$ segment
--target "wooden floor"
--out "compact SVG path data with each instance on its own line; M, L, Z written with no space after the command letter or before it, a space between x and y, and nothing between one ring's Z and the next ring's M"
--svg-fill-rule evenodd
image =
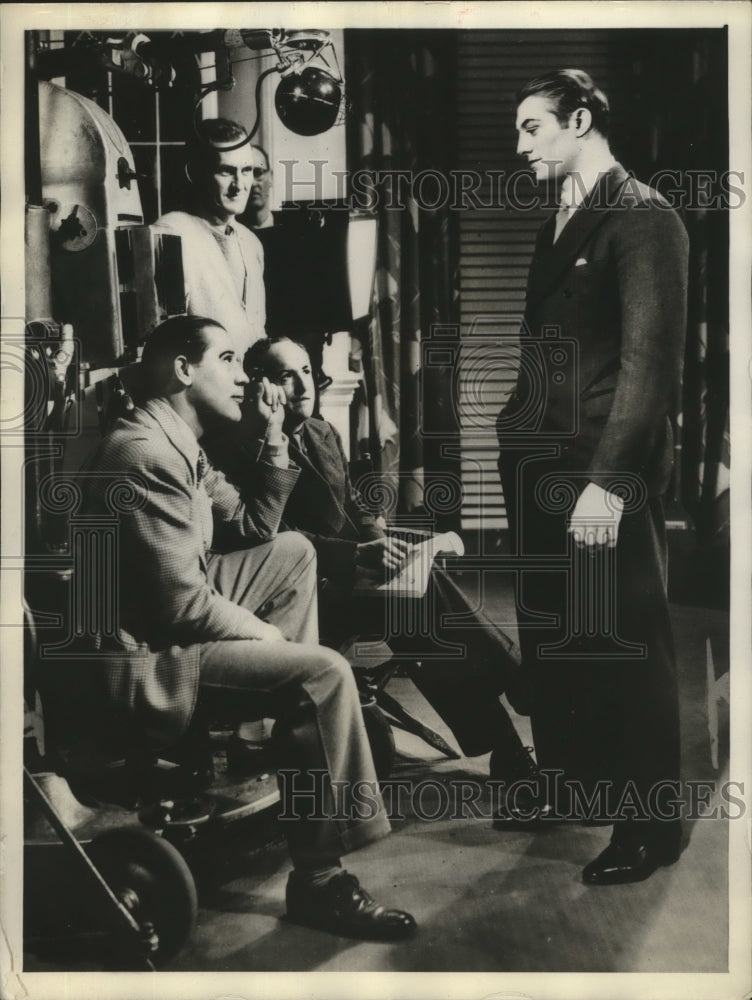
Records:
M201 879L199 923L192 943L171 965L169 970L252 971L650 972L724 973L728 966L728 822L702 818L687 826L688 843L680 861L640 884L607 888L585 888L580 879L581 868L607 844L609 827L560 826L538 833L495 831L487 819L446 818L431 822L417 819L408 807L404 819L394 822L392 836L347 858L347 864L379 900L411 910L420 924L417 936L408 943L382 944L353 942L292 925L283 921L285 884L290 865L279 841L251 855L246 842L236 836L212 858ZM705 701L706 636L715 636L715 648L721 651L728 624L723 612L673 607L680 666L684 778L722 781L728 755L721 749L721 772L711 768ZM431 778L447 787L452 780L487 775L487 758L446 760L413 737L397 733L401 756L394 776L416 780ZM395 678L389 690L452 740L407 678ZM27 955L25 970L61 968L36 955ZM436 785L425 793L424 811L442 794ZM528 720L514 717L524 740L529 740ZM73 961L70 968L88 968Z

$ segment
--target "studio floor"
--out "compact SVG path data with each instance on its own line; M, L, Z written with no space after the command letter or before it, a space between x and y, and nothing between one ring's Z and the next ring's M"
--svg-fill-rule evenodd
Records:
M588 888L580 880L581 868L607 844L610 827L557 826L538 833L497 831L487 819L451 818L425 822L406 812L405 819L394 823L391 837L349 857L346 863L379 901L404 907L415 915L420 929L412 941L398 944L359 943L302 928L281 921L288 865L282 847L272 849L202 895L199 925L192 945L170 967L176 970L338 971L723 972L728 968L728 822L703 818L687 825L685 849L677 865L659 870L647 882L619 887ZM723 781L711 766L705 698L707 634L711 629L720 639L724 628L723 613L673 607L681 675L684 778ZM417 780L430 776L442 782L487 775L488 758L446 760L416 738L396 731L400 758L393 777ZM395 678L388 689L453 743L452 738L407 678ZM529 720L515 716L522 738L529 740ZM429 813L433 809L428 791L422 808Z
M642 972L725 972L728 967L728 821L701 818L686 825L686 845L680 861L636 885L590 889L580 882L581 868L607 844L610 828L564 824L540 832L496 831L487 818L418 819L408 797L403 819L394 820L392 836L347 858L346 864L378 900L410 910L419 922L419 931L408 943L390 944L357 942L293 925L283 920L285 885L290 865L273 824L262 848L249 852L250 835L238 824L226 843L208 859L199 875L199 919L192 941L168 967L169 971L263 971ZM720 715L719 770L711 762L706 689L707 638L715 652L717 674L726 669L728 618L723 612L672 606L677 641L681 690L683 778L722 782L727 770L723 705ZM393 777L413 780L434 779L420 805L430 814L441 794L437 784L487 775L488 758L448 760L409 734L395 730L399 754ZM453 743L452 737L406 677L396 677L389 686L390 693ZM25 971L92 968L83 958L61 963L30 953L25 960ZM524 742L530 742L529 720L513 716Z

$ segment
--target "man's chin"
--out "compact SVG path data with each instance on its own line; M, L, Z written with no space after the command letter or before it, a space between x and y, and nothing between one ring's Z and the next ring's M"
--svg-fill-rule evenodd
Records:
M239 423L242 419L243 413L241 404L236 404L234 408L217 415L217 422L220 424L225 423Z

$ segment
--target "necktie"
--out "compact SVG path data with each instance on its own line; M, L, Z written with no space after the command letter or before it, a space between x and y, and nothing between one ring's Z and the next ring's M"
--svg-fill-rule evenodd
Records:
M555 231L553 241L555 244L569 220L573 211L573 206L562 202L557 212L556 216Z
M237 231L230 225L226 225L223 233L217 235L218 242L229 267L235 285L243 305L245 306L247 293L247 270Z
M197 461L196 480L197 487L200 485L206 473L207 465L206 457L202 449L199 449L199 453Z
M306 449L303 441L302 432L302 428L300 428L292 433L295 444L301 453L305 455L306 453Z

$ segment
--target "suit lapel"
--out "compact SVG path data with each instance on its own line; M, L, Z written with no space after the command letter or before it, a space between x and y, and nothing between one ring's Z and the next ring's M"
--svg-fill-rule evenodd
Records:
M541 229L535 252L528 289L528 303L543 297L558 284L565 272L569 270L579 251L594 232L609 216L618 202L619 193L629 175L619 163L602 176L564 228L555 244L552 243L556 217L549 218Z
M315 485L327 497L327 503L323 504L316 501L314 496L305 497L306 506L315 507L317 514L338 532L343 521L349 520L331 483L329 470L327 468L325 442L321 441L322 436L316 423L309 421L303 427L302 438L308 453L302 452L296 445L294 437L290 436L290 455L299 466L306 471L309 477L309 485ZM336 470L331 469L331 475ZM314 479L310 484L310 477Z

